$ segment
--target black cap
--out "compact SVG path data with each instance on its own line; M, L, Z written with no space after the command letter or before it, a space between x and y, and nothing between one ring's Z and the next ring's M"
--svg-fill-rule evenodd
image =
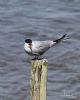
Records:
M32 43L32 40L31 39L27 39L26 38L25 43Z

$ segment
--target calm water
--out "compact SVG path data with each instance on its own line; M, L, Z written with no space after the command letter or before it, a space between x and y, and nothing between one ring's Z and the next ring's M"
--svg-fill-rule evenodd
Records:
M34 40L40 40L53 39L61 36L66 33L68 34L69 39L56 46L45 53L44 58L47 58L49 62L48 73L48 79L47 90L48 88L47 96L47 100L80 100L80 0L0 0L0 100L29 100L29 87L30 69L30 65L29 61L30 57L25 53L23 47L24 41L26 38L30 38Z

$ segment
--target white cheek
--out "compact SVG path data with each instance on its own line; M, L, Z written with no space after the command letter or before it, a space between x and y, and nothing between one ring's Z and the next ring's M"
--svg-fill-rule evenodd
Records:
M24 49L28 52L30 52L32 50L28 47L30 46L26 43L24 45Z

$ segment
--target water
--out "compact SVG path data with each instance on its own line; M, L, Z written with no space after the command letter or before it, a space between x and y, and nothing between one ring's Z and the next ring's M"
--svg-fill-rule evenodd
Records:
M34 40L40 40L53 39L61 36L66 33L68 34L69 39L56 46L45 53L44 58L47 58L49 61L48 73L47 96L47 100L80 100L80 49L80 0L0 0L0 100L29 100L29 87L30 69L30 65L29 61L30 57L25 53L23 47L25 38L30 38Z

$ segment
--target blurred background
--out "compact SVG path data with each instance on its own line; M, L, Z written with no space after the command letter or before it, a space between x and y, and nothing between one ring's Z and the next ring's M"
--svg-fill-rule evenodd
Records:
M25 53L23 48L25 39L29 38L33 40L38 40L55 39L60 37L64 34L68 34L66 35L71 39L68 39L52 48L43 55L44 58L48 59L49 63L48 70L48 74L47 95L47 100L80 100L80 0L0 0L0 100L29 100L29 91L30 71L31 66L30 61L30 56Z

